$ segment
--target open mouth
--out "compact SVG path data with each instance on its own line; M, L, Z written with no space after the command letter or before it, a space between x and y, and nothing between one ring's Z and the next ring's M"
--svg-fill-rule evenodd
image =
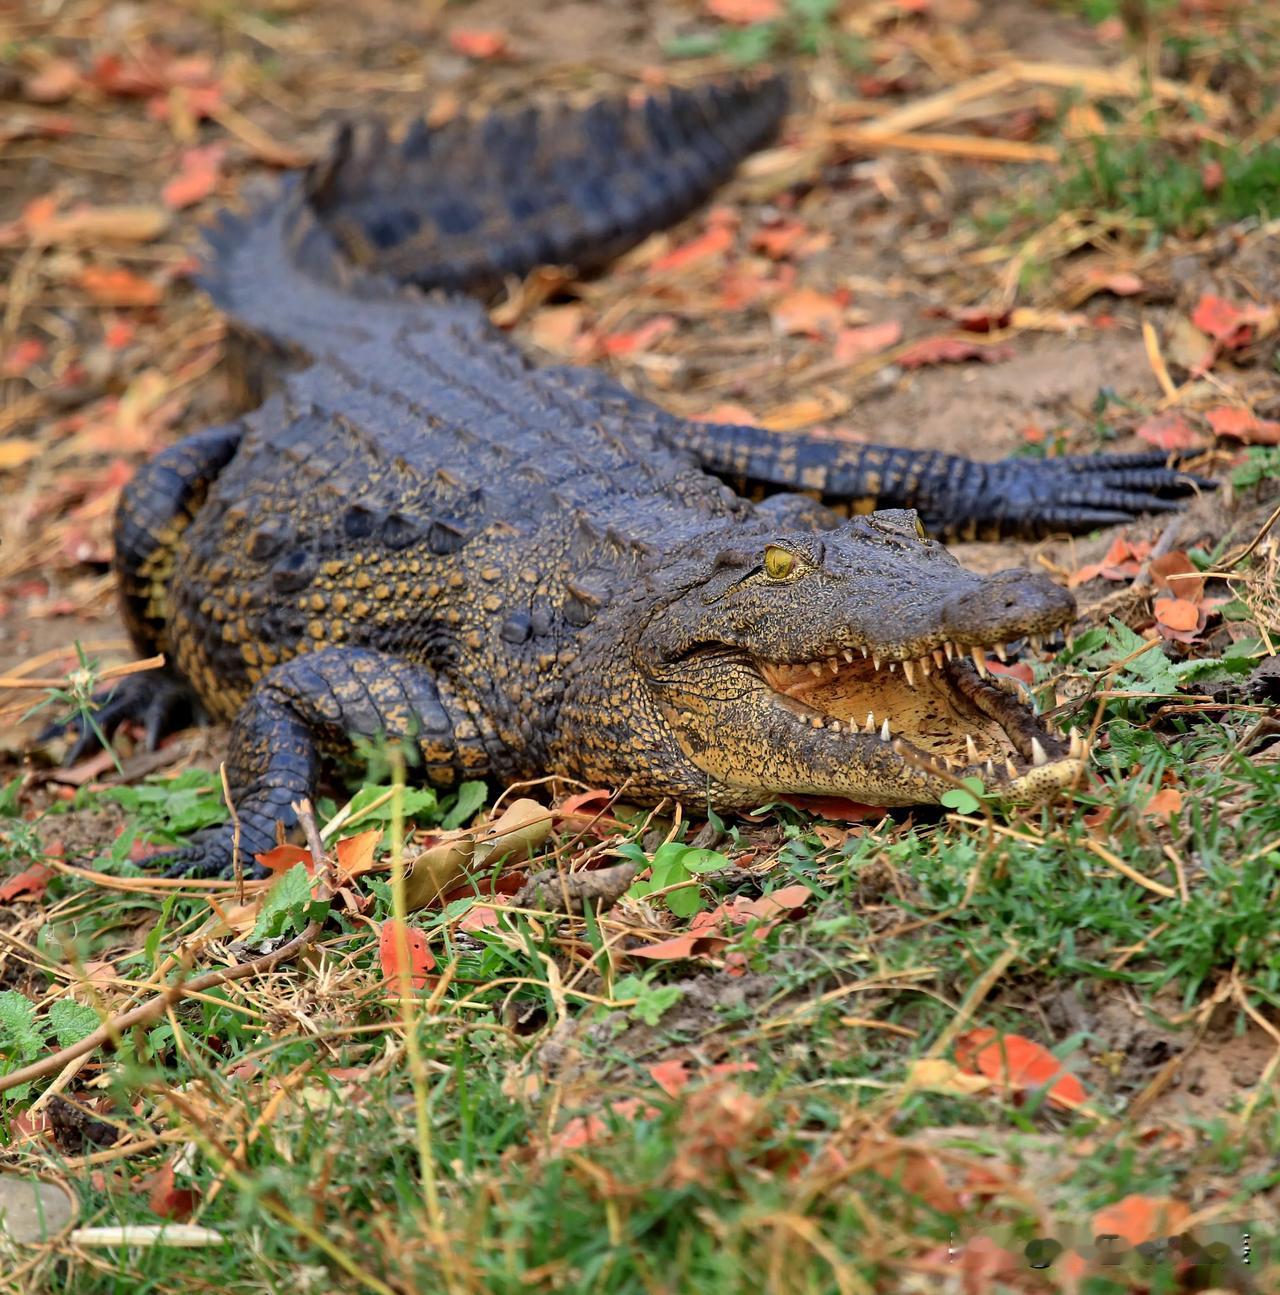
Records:
M1003 644L961 647L949 641L926 653L909 659L884 660L866 648L845 648L816 660L796 664L755 661L755 667L783 707L795 715L800 723L839 740L858 742L861 755L870 743L881 761L895 759L901 763L904 788L930 782L936 794L955 779L979 777L989 794L1016 799L1037 799L1073 781L1087 757L1087 742L1073 730L1065 740L1042 724L1015 681L988 671L988 653L1002 659L1008 654Z

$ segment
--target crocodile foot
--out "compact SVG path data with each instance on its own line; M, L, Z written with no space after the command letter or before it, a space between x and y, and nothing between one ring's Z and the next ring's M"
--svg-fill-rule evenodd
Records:
M77 763L102 744L102 737L109 743L122 724L135 720L143 725L145 749L154 751L163 737L190 724L194 716L193 700L188 689L176 679L154 674L124 676L117 684L92 695L90 715L78 714L68 720L49 725L37 736L36 743L43 744L62 736L75 738L63 761L67 766Z

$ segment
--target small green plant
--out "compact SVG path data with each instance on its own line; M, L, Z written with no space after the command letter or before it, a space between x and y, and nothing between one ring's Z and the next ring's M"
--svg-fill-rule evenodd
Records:
M1237 489L1243 489L1254 486L1266 480L1280 479L1280 447L1250 447L1247 452L1245 461L1233 472L1232 479L1233 486Z
M82 728L91 730L103 748L111 752L117 771L122 772L119 760L97 720L100 686L100 662L89 659L78 639L75 646L79 668L68 673L66 687L48 689L45 697L26 712L24 719L52 710L56 716L55 724L70 726L78 720Z
M91 1033L99 1026L98 1016L91 1007L68 999L57 999L42 1016L38 1016L35 1005L25 995L13 990L0 991L0 1075L8 1074L22 1067L44 1052L50 1036L62 1047L70 1046ZM23 1101L29 1094L31 1085L25 1084L12 1089L7 1095L9 1101Z
M706 907L699 886L700 875L729 867L729 857L716 851L696 848L676 842L667 842L658 849L650 860L639 845L631 843L619 847L619 853L650 869L650 878L633 882L628 892L629 897L638 898L659 892L668 909L677 916L688 917Z

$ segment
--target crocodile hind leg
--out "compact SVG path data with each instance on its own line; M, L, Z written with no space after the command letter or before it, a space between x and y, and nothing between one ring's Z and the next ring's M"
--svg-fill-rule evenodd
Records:
M243 432L239 423L207 429L171 446L142 466L123 490L116 514L114 567L120 592L121 610L131 638L140 655L171 654L167 633L169 615L168 588L181 537L206 497L212 482L235 454ZM46 730L38 740L46 741L64 730L76 736L66 758L73 764L98 744L98 731L109 740L122 723L133 720L143 723L147 748L153 750L161 737L188 722L193 713L193 697L185 682L170 668L160 671L128 676L92 698L95 728L81 717Z
M408 744L427 782L450 787L463 775L477 776L489 771L489 756L477 727L425 668L389 654L363 648L342 647L301 655L270 670L257 684L233 722L226 770L240 824L240 856L247 860L274 847L278 822L287 830L297 823L292 803L312 795L322 763L336 759L350 763L364 739ZM189 845L155 862L168 866L168 876L227 875L233 867L233 829L230 823L199 833Z

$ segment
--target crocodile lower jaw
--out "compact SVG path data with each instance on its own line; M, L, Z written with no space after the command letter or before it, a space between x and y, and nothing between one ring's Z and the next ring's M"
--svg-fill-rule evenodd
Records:
M1039 801L1074 783L1087 764L1088 743L1073 730L1066 741L1043 725L1013 680L988 674L985 648L957 649L948 643L946 650L908 661L883 661L846 650L818 661L791 665L757 661L755 666L782 706L801 724L850 746L850 758L873 756L880 770L897 760L901 766L901 797L886 787L882 803L919 803L936 800L959 779L978 778L989 795L1013 801Z

